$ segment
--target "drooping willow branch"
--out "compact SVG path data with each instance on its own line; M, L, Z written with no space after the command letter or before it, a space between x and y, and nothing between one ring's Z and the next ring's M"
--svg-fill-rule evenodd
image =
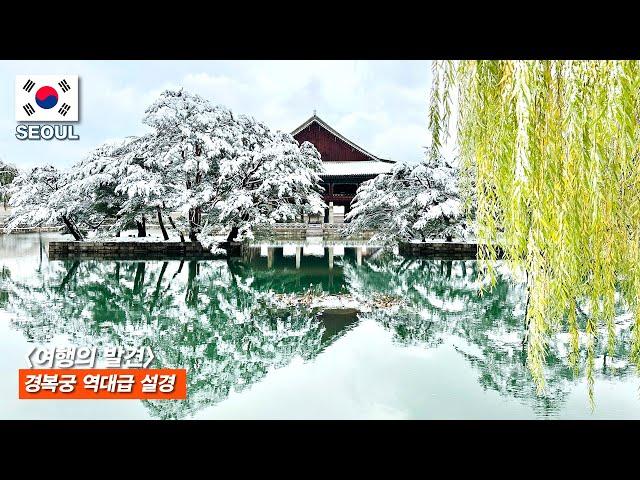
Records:
M529 277L527 319L527 363L541 391L544 387L544 363L549 335L562 325L567 325L572 337L573 357L577 359L580 346L576 310L579 305L588 305L589 316L585 323L587 356L592 355L596 336L602 327L608 334L607 353L612 356L615 343L615 311L617 291L634 315L632 360L640 366L640 162L640 65L637 61L492 61L434 62L434 81L429 112L433 151L437 153L448 131L451 108L446 103L456 98L457 121L456 130L461 169L461 184L464 194L475 201L480 259L491 276L499 247L512 267L525 270Z

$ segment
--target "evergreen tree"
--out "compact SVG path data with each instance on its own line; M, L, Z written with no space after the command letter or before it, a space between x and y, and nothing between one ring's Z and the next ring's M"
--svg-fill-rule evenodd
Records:
M348 231L353 234L368 230L374 230L374 241L393 242L399 240L421 240L442 238L450 241L454 238L466 238L470 233L470 227L464 215L456 177L457 169L441 157L432 157L415 166L402 163L395 166L391 173L379 175L373 179L363 183L359 188L353 202L353 207L346 217L349 222Z
M67 174L58 170L53 166L49 166L37 167L19 173L7 189L7 193L10 197L9 205L13 208L5 227L9 231L21 226L57 226L61 220L76 240L82 240L84 236L78 225L78 221L90 220L89 208L91 204L91 199L85 197L68 195L69 179Z

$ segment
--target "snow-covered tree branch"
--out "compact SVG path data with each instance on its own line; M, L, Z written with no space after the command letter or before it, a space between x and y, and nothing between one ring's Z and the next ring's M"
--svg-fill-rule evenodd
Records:
M91 202L89 198L73 195L69 196L67 190L70 185L68 174L60 171L53 166L37 167L21 172L8 187L7 193L10 197L9 205L13 208L7 222L6 229L10 231L19 226L53 226L62 221L76 240L82 240L84 236L78 226L78 219L85 220L89 219Z
M373 179L363 183L358 190L352 204L352 209L345 218L349 222L348 231L353 234L367 230L375 230L374 240L386 242L417 239L421 240L441 238L450 241L454 238L465 238L470 235L471 229L465 215L458 187L457 176L457 169L440 157L428 159L417 165L397 164L390 173L380 175Z
M322 170L320 155L313 145L307 142L301 145L289 134L271 130L265 125L248 116L235 115L227 108L180 89L166 91L146 110L143 122L153 130L144 135L106 143L96 148L67 172L59 172L53 167L39 167L21 175L10 187L16 209L9 226L25 225L39 226L45 222L63 221L78 241L84 237L79 225L90 230L101 228L110 234L118 235L121 230L136 227L140 236L146 236L146 220L156 216L165 240L169 239L165 226L165 217L183 240L186 234L190 240L213 246L215 234L227 230L229 241L250 237L255 226L267 223L292 221L307 213L317 213L323 210L319 174ZM170 211L183 214L184 221L170 217Z

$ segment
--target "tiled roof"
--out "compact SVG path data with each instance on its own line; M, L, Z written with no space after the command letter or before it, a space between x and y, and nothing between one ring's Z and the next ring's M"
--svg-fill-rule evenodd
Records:
M380 158L370 153L361 147L357 145L351 141L335 130L325 122L317 116L314 111L314 115L312 116L294 130L292 133L294 136L301 131L313 123L317 123L335 136L343 141L353 148L359 151L366 156L381 162L396 163L393 161Z

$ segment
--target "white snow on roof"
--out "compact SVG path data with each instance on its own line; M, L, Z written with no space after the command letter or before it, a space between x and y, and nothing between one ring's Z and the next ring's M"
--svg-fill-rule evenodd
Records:
M378 161L327 161L322 163L324 171L321 175L328 175L332 176L343 175L376 175L390 172L394 165L393 163L389 163Z

